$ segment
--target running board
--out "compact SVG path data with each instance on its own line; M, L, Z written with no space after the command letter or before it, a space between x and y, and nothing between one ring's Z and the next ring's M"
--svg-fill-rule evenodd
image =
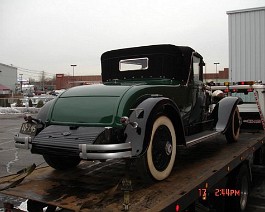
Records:
M194 135L188 136L186 136L186 146L188 147L199 143L206 140L214 137L222 133L214 131L212 131L208 130L210 131L205 131Z

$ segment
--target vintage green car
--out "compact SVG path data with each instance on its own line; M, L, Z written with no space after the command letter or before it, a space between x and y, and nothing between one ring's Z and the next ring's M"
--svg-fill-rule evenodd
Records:
M178 145L189 146L221 133L225 135L228 142L234 142L238 140L241 121L237 107L240 100L236 97L228 97L221 99L212 110L211 91L203 82L203 57L191 48L164 44L121 49L106 52L101 56L102 72L102 84L73 87L65 91L54 100L47 103L40 111L36 118L26 117L20 131L14 138L16 147L31 149L32 153L41 154L49 165L60 170L76 167L82 159L87 160L97 160L104 161L109 159L124 158L134 160L141 175L154 180L163 180L169 176L174 165Z

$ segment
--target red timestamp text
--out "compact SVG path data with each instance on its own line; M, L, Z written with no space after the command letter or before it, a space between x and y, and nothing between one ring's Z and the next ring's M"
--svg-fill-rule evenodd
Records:
M241 196L241 191L236 189L219 188L216 188L214 191L214 196L219 197L228 197L237 196ZM200 188L202 189L198 189L199 193L199 196L203 198L204 201L208 195L208 190L205 188Z
M239 196L241 195L241 191L239 190L233 189L221 188L219 189L215 189L214 194L214 196L218 197L221 196L219 197L223 196L221 197L230 196Z
M198 188L199 194L199 196L202 197L207 196L207 189L205 188L200 188L199 190Z

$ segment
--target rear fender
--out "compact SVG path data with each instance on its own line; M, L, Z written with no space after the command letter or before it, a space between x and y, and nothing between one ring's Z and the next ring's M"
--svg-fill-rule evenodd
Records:
M178 144L185 144L185 140L183 127L178 108L170 99L163 97L153 97L146 99L142 102L134 109L129 118L130 122L135 122L138 124L138 128L134 128L130 125L126 125L125 134L127 135L126 142L131 142L132 148L132 156L138 156L144 153L148 147L149 141L148 137L149 137L150 126L152 121L152 117L158 113L157 108L163 108L163 110L158 112L165 113L171 120L175 128L177 136L177 140Z
M37 115L36 119L40 119L44 124L47 121L49 113L50 110L55 101L55 99L48 101L40 110Z
M239 98L235 97L227 97L222 99L217 103L217 104L214 109L213 114L215 114L214 120L215 119L216 121L215 131L220 132L225 133L226 129L227 129L232 118L232 114L239 102Z

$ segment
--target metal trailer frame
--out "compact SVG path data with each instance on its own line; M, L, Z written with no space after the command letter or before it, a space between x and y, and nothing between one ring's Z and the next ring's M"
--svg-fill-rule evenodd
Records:
M182 211L187 208L194 205L197 200L207 200L209 193L216 188L222 189L220 182L241 165L247 163L250 171L251 171L254 154L264 145L265 140L263 132L254 134L245 132L240 134L240 138L237 143L227 144L225 139L218 137L189 148L179 149L175 167L168 179L157 183L148 183L139 178L133 164L129 168L123 160L111 160L104 163L88 162L81 163L75 170L61 172L54 170L50 167L37 168L15 187L0 191L4 194L28 199L32 202L40 202L40 205L56 206L73 211L119 211L129 209L133 211ZM0 189L17 180L22 175L13 175L0 178ZM201 194L201 189L206 189L206 196Z

